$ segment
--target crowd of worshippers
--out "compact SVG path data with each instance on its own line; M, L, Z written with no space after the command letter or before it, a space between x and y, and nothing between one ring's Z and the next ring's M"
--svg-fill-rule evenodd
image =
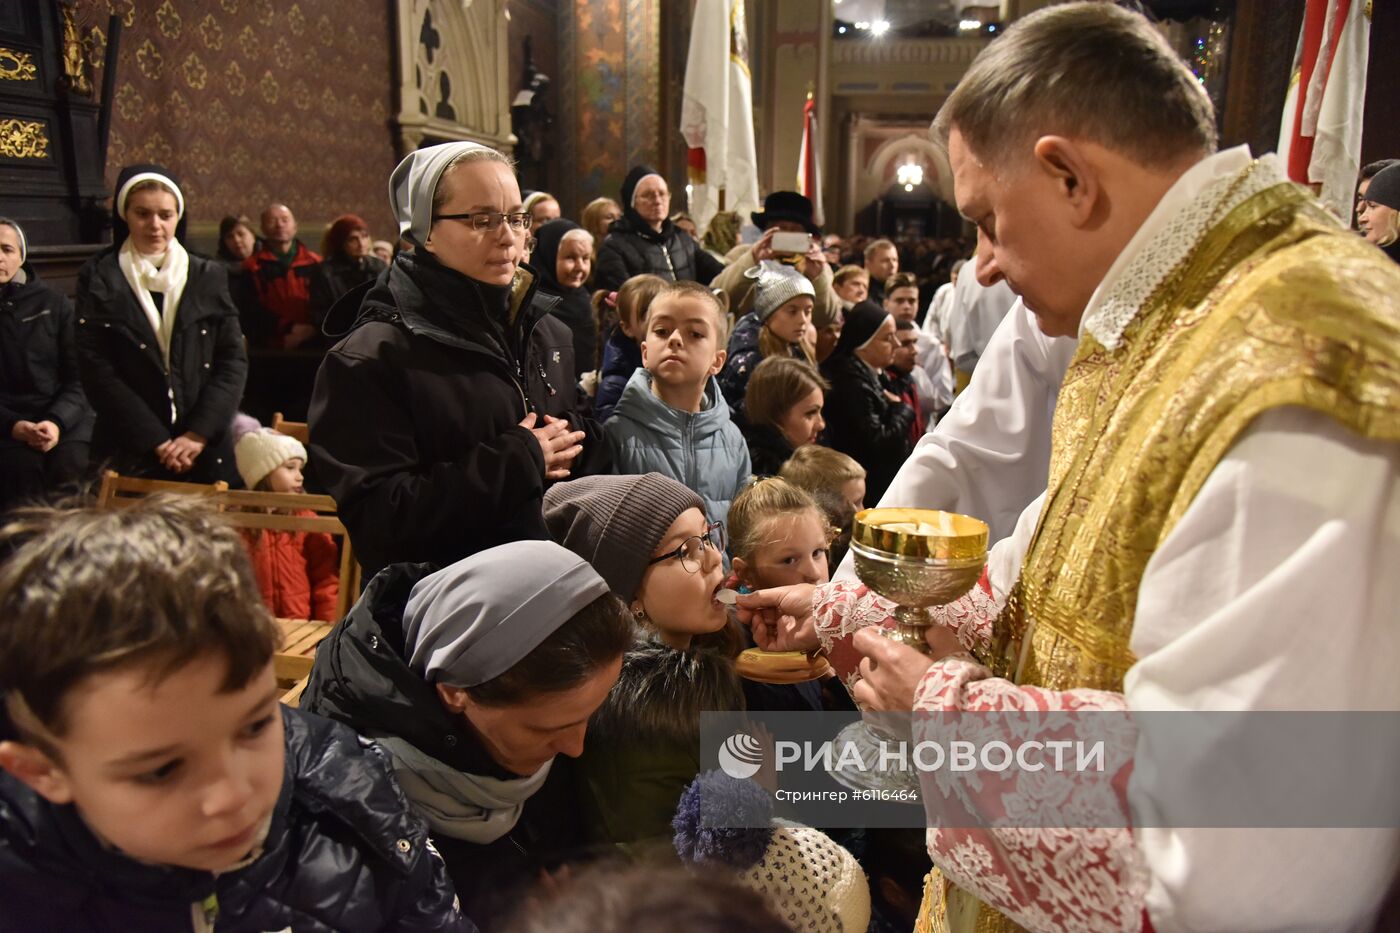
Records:
M318 423L330 456L300 457L306 488L341 498L366 470L382 477L398 456L419 465L497 435L505 428L481 408L443 416L398 408L404 399L353 399L355 388L336 389L356 330L374 315L400 314L405 330L428 336L443 321L437 306L488 322L488 310L505 303L511 310L500 323L444 328L495 360L483 373L539 437L549 479L600 472L662 471L705 496L718 521L749 477L775 475L796 450L814 442L848 455L867 473L867 499L876 501L913 445L948 408L994 327L1015 299L1003 283L983 290L970 275L955 289L966 240L823 236L809 200L794 192L774 191L750 217L720 212L701 235L685 213L672 213L666 181L643 165L628 173L617 201L600 197L583 208L580 225L561 217L558 200L539 191L495 214L431 209L438 240L419 244L405 225L393 242L374 239L364 219L349 213L331 221L316 252L302 241L292 209L273 203L254 222L237 214L223 218L214 258L186 247L187 205L175 174L157 165L132 165L119 172L112 200L113 244L82 268L73 302L46 286L26 261L27 239L18 223L0 220L5 343L0 404L8 417L0 454L0 510L75 486L109 468L125 475L253 488L266 476L251 477L238 463L238 442L274 418ZM343 459L339 434L351 424L373 428L348 444L381 448L385 463ZM665 335L650 324L654 304L662 321L701 319L705 334L697 344L678 326ZM499 240L517 251L508 266L486 257Z
M226 221L216 260L184 248L185 197L173 172L148 164L122 169L113 195L114 244L81 269L74 303L46 288L28 264L21 226L0 221L7 299L19 299L19 341L6 344L7 405L38 441L6 465L0 680L8 699L0 725L0 877L34 892L14 909L15 922L81 928L98 915L156 929L174 916L221 928L545 929L551 890L643 889L628 910L668 912L710 890L704 909L743 929L908 929L922 894L921 831L821 831L780 821L768 796L700 765L698 739L702 710L855 710L839 678L777 685L740 677L736 658L755 641L720 594L827 580L846 547L854 514L879 496L911 448L953 399L952 359L915 275L901 272L897 245L873 239L846 265L800 195L777 191L752 215L753 239L713 253L671 218L663 178L642 167L627 176L624 211L605 201L598 237L564 218L548 195L520 198L511 161L491 148L460 142L410 153L389 180L402 243L384 263L359 218L331 223L323 258L300 242L292 211L277 204L262 214L259 239L244 219ZM274 617L336 620L337 544L326 534L230 530L195 497L155 498L121 511L36 502L75 490L100 467L129 476L299 494L315 481L333 497L368 584L323 644L297 710L277 708ZM316 355L308 443L270 429L240 410L257 350ZM699 823L702 794L756 816L760 829L721 839ZM247 767L212 799L201 784L230 743Z
M782 685L741 678L736 658L755 642L730 609L729 593L826 582L847 543L855 511L879 499L916 443L948 409L1015 296L954 262L964 244L824 237L805 197L770 193L745 243L739 216L719 214L702 233L672 209L664 178L643 165L629 171L617 201L595 200L574 224L544 192L522 197L509 158L465 141L410 152L388 179L398 244L375 243L363 221L347 214L330 225L320 255L304 246L286 205L223 223L217 260L184 247L185 200L175 175L158 165L123 168L113 196L114 243L81 270L75 303L45 287L25 262L28 244L18 223L0 219L0 366L6 525L0 536L0 887L6 891L1 929L622 930L691 922L693 930L911 930L927 868L922 831L820 830L784 821L760 786L705 770L698 754L701 711L854 711L840 676ZM332 496L368 581L344 619L334 620L334 541L290 532L244 537L195 496L155 496L126 509L25 505L81 484L100 466L133 476L300 494L314 483ZM306 444L241 412L257 351L313 357ZM320 645L298 709L278 705L275 615L338 621ZM1396 258L1400 165L1368 166L1359 193L1361 232ZM757 829L714 832L703 810L745 815Z

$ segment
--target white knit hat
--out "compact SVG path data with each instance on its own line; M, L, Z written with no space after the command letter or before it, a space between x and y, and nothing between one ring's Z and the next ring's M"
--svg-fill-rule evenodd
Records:
M871 913L869 885L864 872L852 854L820 830L775 819L772 838L761 861L739 877L742 881L764 895L779 914L796 930L827 931L831 933L862 933L868 926Z
M245 433L238 441L235 448L236 466L248 489L253 489L274 470L293 458L307 461L307 452L303 444L295 438L267 429Z
M871 904L868 880L854 856L820 830L773 818L763 825L764 814L771 814L772 799L768 792L750 781L739 781L717 771L699 775L683 794L673 823L675 847L683 860L699 864L716 862L733 867L742 882L764 895L776 913L795 930L823 933L864 933L871 919ZM735 828L712 825L723 822Z
M815 296L814 287L810 279L793 267L771 260L765 260L744 272L745 276L756 280L754 287L754 297L752 311L760 321L765 321L783 304L800 295Z

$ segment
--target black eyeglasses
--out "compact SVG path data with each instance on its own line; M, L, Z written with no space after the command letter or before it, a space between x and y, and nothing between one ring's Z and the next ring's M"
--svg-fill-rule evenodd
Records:
M725 547L724 522L718 521L707 526L706 533L688 538L675 550L648 560L648 566L668 560L680 560L687 572L696 573L701 569L704 559L704 551L711 548L721 553Z
M439 214L434 216L433 220L456 220L467 224L478 232L493 232L499 229L503 221L508 225L512 233L518 234L528 231L532 218L528 212L505 213L497 212L468 212L453 214Z

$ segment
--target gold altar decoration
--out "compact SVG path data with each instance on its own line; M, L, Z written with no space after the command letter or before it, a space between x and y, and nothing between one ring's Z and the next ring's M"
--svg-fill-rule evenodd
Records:
M44 159L49 157L49 140L44 123L40 122L10 118L0 120L0 157L19 159Z
M33 61L33 57L31 53L0 47L0 80L27 81L37 80L37 68Z

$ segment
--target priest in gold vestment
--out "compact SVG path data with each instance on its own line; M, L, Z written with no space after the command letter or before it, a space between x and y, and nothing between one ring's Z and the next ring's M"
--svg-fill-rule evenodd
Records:
M1105 3L1070 3L1026 16L981 54L938 116L932 134L948 148L959 210L979 227L979 277L1008 280L1047 335L1079 337L1054 413L1048 488L992 552L980 587L939 612L945 625L929 634L933 660L865 629L888 622L892 605L851 582L767 591L740 600L764 648L832 647L834 664L852 670L856 700L873 710L1400 711L1400 270L1287 180L1273 157L1253 158L1245 147L1217 152L1213 108L1199 84L1145 19ZM1082 830L930 829L933 864L920 930L1371 930L1400 868L1400 830L1174 828L1163 791L1214 794L1212 752L1228 733L1203 737L1197 754L1160 761L1139 743L1127 796L1132 828ZM1270 773L1229 776L1266 787Z

